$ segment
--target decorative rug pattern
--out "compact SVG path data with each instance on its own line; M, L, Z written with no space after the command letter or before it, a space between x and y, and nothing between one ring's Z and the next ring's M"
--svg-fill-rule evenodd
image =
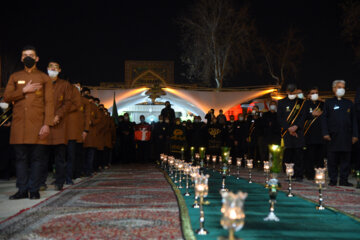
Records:
M50 198L34 207L0 223L0 239L110 239L183 239L177 200L172 189L162 173L152 166L123 166L103 172Z

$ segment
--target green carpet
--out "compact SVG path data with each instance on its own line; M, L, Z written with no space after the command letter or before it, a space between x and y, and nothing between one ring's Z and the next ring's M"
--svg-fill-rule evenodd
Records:
M267 222L263 221L269 212L268 191L262 185L254 183L250 184L244 179L237 180L234 176L227 177L226 185L229 190L235 192L240 190L249 193L245 203L245 213L246 215L245 224L242 230L236 233L236 237L243 239L275 239L279 240L288 239L360 239L360 222L339 212L328 209L321 211L316 210L316 204L298 197L288 198L284 192L279 192L275 209L276 216L280 218L280 222ZM210 205L204 206L205 216L205 227L210 233L206 236L199 236L195 234L197 239L216 239L220 236L227 236L227 231L223 229L220 224L221 214L221 196L219 192L221 185L221 174L209 171L210 176L209 183L209 195L205 200L210 201ZM194 209L191 207L194 201L194 191L190 188L191 197L185 197L181 194L185 193L185 187L177 194L179 205L186 204L186 206L180 206L183 210L188 208L188 214L182 214L183 222L183 230L186 239L192 239L194 235L185 233L191 233L190 224L194 232L199 226L199 209Z

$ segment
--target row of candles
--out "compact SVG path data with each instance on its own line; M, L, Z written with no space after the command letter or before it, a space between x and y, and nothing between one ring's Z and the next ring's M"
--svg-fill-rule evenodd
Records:
M185 186L186 190L184 196L190 196L189 189L189 175L195 191L195 200L192 208L200 208L200 228L195 232L200 235L207 235L208 231L204 227L205 219L203 207L204 203L204 199L208 194L208 181L209 175L204 175L204 159L206 159L206 167L209 167L210 160L211 158L213 165L211 170L216 171L217 158L222 166L220 170L222 177L222 185L220 191L222 198L223 205L221 209L223 216L221 220L221 225L229 231L229 239L234 239L234 232L240 230L244 224L245 215L243 209L243 204L248 194L240 191L236 194L229 192L226 188L226 176L230 176L230 167L232 164L232 159L229 155L231 151L224 151L222 156L215 156L205 155L205 148L200 147L198 154L191 151L191 163L188 163L183 160L175 159L174 157L161 154L160 158L162 167L168 171L175 184L178 184L179 189L183 188L182 181L185 180ZM278 181L274 175L269 180L271 165L270 161L264 161L265 187L269 189L269 198L270 208L268 216L263 221L279 221L279 219L275 214L275 206L278 187ZM326 168L316 168L315 181L319 186L319 204L316 209L321 210L325 209L323 205L322 191L322 187L325 183L325 172ZM294 174L294 163L286 163L286 171L289 181L287 197L293 197L291 181ZM249 172L248 177L248 182L252 184L252 178L253 160L245 158L246 166ZM236 165L237 169L236 178L240 179L240 170L243 160L242 158L236 158ZM194 162L199 162L199 165L192 166Z

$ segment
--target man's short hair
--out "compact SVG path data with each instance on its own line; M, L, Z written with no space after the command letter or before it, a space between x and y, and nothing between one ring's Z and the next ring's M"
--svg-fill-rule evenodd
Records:
M346 82L343 80L334 80L332 83L332 87L334 87L339 83L344 83L342 84L346 85Z
M23 47L22 51L33 50L36 54L37 56L37 51L35 47L31 45L27 45Z
M319 88L316 86L312 86L314 87L310 88L310 92L312 90L317 90L318 92Z
M292 83L290 84L288 84L286 88L287 91L292 92L296 90L297 90L297 85Z
M84 87L81 89L81 93L83 93L87 91L90 93L91 93L91 91L88 87Z
M100 102L100 99L98 98L94 98L94 101L96 101Z
M58 67L61 67L61 62L58 60L60 59L52 58L48 61L48 63L53 62L51 63L56 63L60 66Z

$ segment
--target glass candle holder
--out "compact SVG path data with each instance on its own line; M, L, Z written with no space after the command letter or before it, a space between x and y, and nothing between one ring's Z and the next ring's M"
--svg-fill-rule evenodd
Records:
M274 178L273 178L269 180L269 196L270 210L268 215L265 219L264 217L264 221L276 221L276 222L280 221L278 217L275 214L275 205L276 201L278 184L278 180Z
M237 172L237 179L240 179L240 169L242 162L242 158L236 158Z
M253 159L249 159L245 160L247 161L247 167L249 171L249 181L247 182L252 183L252 171L251 173L253 166Z
M199 220L200 224L200 228L195 232L199 235L206 235L209 233L208 230L206 230L204 226L205 224L205 217L203 207L203 201L204 197L207 197L208 193L208 181L209 175L205 175L201 174L195 178L195 196L197 196L200 200L199 209L200 207L200 216Z
M293 197L294 195L292 193L292 182L291 184L292 177L294 174L294 163L285 163L286 169L286 175L287 175L289 179L288 192L287 197Z
M245 221L244 202L248 194L240 191L236 194L229 192L221 192L222 198L222 206L221 210L222 214L222 217L220 222L224 229L229 230L229 235L228 239L235 239L235 232L240 230L243 228ZM221 237L220 239L225 239L225 237Z
M315 183L319 185L319 204L316 208L319 210L323 210L326 208L323 205L322 189L322 185L326 184L325 183L325 178L326 168L315 168Z

